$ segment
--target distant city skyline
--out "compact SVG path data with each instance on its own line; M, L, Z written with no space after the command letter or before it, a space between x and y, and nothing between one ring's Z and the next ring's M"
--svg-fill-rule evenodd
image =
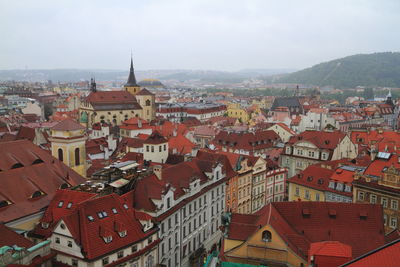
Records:
M289 1L226 1L200 0L186 1L180 0L162 1L158 0L144 1L52 1L48 0L30 1L12 1L0 0L0 31L3 37L0 46L0 69L96 69L123 70L129 67L130 54L132 50L136 70L171 69L184 69L236 71L244 69L301 69L323 62L355 54L391 51L399 51L400 37L393 32L400 23L400 1L309 1L305 2Z

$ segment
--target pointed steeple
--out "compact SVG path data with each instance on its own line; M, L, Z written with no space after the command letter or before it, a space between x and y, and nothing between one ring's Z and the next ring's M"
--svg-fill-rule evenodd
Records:
M96 85L95 78L91 78L90 91L95 92L97 91Z
M126 82L125 87L138 87L137 83L136 82L135 73L134 75L133 61L132 54L131 56L131 60L130 71L127 83Z
M394 104L392 98L391 90L390 88L387 96L386 103L387 104L394 106Z

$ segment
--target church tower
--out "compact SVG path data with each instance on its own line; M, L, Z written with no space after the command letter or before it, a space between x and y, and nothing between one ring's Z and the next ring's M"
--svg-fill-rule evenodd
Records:
M57 158L75 171L82 176L86 178L86 166L87 168L86 155L85 142L87 138L85 135L85 127L70 119L65 120L60 122L51 128L51 133L49 139L51 143L51 152L53 156Z
M132 94L132 95L136 95L140 90L140 86L137 84L135 74L134 75L133 60L131 56L131 60L130 71L127 83L124 86L125 90Z

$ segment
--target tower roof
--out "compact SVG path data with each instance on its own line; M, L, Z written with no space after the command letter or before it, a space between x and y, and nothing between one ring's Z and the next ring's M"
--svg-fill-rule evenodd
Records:
M131 60L130 71L127 83L126 82L125 87L138 87L135 76L134 71L133 64L133 60L131 56Z
M63 131L71 131L84 129L86 128L71 119L66 119L57 124L51 128L52 130Z

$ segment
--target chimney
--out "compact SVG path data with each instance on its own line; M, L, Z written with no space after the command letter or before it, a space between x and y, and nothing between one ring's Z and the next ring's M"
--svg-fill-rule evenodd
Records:
M153 172L157 177L160 181L162 178L162 166L160 165L157 165L153 166Z

